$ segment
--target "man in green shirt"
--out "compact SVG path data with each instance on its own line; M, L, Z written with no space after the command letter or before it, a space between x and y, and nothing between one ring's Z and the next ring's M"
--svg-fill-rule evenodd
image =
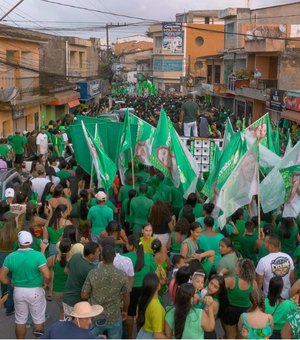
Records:
M140 195L136 197L132 198L130 206L130 225L131 229L135 235L139 236L141 230L143 225L147 222L149 217L151 208L153 204L152 200L146 197L146 194L148 190L148 185L144 183L140 183Z
M19 249L9 254L6 258L0 271L0 279L1 283L14 286L15 320L16 327L15 330L17 339L25 339L26 335L26 323L28 318L29 310L33 320L34 328L34 334L39 335L43 333L45 319L46 305L45 293L43 288L49 284L51 279L50 272L47 266L45 256L41 253L34 250L30 247L33 242L32 234L26 231L21 231L18 235L18 239ZM9 276L9 271L11 274L11 280Z
M198 137L197 120L197 116L201 115L200 114L199 106L193 101L193 96L190 92L187 96L187 101L182 105L181 110L179 121L179 125L181 129L182 125L183 122L184 136L191 136L191 128L193 133L193 137Z
M19 172L21 172L24 155L25 148L27 143L27 138L24 136L20 135L20 132L16 131L15 134L15 135L12 140L12 147L15 155L15 159L14 161L16 170Z
M98 237L99 237L102 231L104 231L107 226L109 222L113 220L113 213L112 209L107 206L106 205L106 201L107 197L105 193L101 191L99 191L95 196L96 200L97 198L98 203L97 205L90 208L87 218L88 222L88 225L91 230L92 238L93 240L98 241Z
M56 128L53 132L52 140L53 146L53 156L56 157L62 157L63 155L64 147L64 143L63 138L61 133L62 132L57 129Z

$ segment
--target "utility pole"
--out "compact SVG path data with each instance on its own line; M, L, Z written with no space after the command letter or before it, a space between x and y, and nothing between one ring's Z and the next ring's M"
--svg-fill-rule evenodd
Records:
M5 15L0 18L0 22L6 17L17 7L25 0L20 0L17 4L10 9Z
M107 55L106 56L108 62L109 56L109 32L108 30L109 26L110 25L106 24L106 41L107 45L106 47L107 51Z

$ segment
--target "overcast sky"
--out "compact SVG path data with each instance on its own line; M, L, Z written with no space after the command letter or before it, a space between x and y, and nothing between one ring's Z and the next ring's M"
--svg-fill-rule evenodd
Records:
M6 19L15 21L5 21L3 23L21 26L41 28L53 28L52 34L71 35L77 36L85 38L92 37L105 38L105 30L103 26L107 23L125 23L136 22L139 20L128 18L64 7L54 4L46 3L39 0L26 0L14 10ZM265 7L295 2L286 0L229 0L225 1L215 0L204 1L206 0L53 0L53 1L92 9L148 19L164 21L174 21L176 13L180 13L191 10L222 9L229 7L245 7L256 8ZM119 38L136 34L143 34L147 29L147 25L145 26L136 26L117 28L111 28L109 31L110 40L113 41ZM0 0L0 17L19 1L17 0ZM67 32L60 29L67 28L72 30ZM86 32L86 28L92 26L93 28Z

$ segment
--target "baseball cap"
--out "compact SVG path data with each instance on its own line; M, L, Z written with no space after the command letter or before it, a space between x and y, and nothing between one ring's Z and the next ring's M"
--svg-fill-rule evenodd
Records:
M95 198L99 201L106 201L107 197L105 193L103 191L99 191L95 196Z
M18 243L23 246L32 244L33 240L31 233L27 231L20 231L18 234Z
M7 188L5 191L5 196L6 198L10 198L15 196L15 192L13 188Z
M40 130L45 130L46 129L45 125L41 125L40 128Z
M63 126L59 126L59 131L64 131L65 129L65 127Z

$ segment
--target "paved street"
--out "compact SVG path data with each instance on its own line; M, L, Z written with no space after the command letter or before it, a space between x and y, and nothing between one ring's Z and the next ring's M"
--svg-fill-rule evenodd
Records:
M0 321L1 329L0 338L3 339L15 339L14 320L14 315L7 317L5 314L5 310L4 308L0 308ZM51 324L58 320L59 316L59 310L55 301L51 301L53 302L47 302L47 311L49 314L49 318L48 318L46 323L46 327ZM32 331L32 327L28 329L27 330L26 338L28 339L32 339L33 338Z

